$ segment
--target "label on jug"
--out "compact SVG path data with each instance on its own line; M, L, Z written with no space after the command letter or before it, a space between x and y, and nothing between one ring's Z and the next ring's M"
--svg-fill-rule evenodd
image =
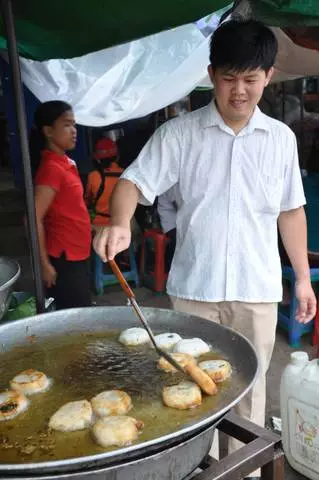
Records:
M319 415L318 410L303 402L294 398L290 398L288 402L289 431L290 447L291 454L295 461L303 465L317 473L319 472Z

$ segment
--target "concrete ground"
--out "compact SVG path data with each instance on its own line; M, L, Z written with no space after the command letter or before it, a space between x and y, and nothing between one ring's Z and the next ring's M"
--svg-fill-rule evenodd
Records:
M0 181L0 255L5 255L17 259L21 266L22 270L22 275L15 287L16 290L32 291L33 285L28 250L28 246L22 222L24 203L23 199L14 189L7 176L3 176L0 171L0 179L6 178L6 182ZM289 361L290 353L294 350L289 347L287 341L287 337L285 333L278 331L275 348L268 375L267 398L267 408L266 421L269 426L271 416L280 416L279 393L279 386L281 374L284 368ZM137 299L141 305L163 308L171 308L167 296L156 296L149 290L145 288L140 288L135 290ZM125 305L126 301L122 292L117 286L106 288L103 296L93 298L97 305ZM302 341L302 349L308 352L311 357L315 352L312 346L310 336L305 336ZM290 469L287 465L285 476L287 480L297 480L305 477Z

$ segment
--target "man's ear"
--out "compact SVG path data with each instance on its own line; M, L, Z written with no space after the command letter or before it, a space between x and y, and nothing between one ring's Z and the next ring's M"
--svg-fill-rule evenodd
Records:
M270 82L273 76L275 70L274 67L271 67L267 73L266 76L266 80L265 87L266 85L267 87Z
M209 64L208 69L207 67L209 77L212 83L213 84L214 84L215 74L214 76L214 71L211 64Z

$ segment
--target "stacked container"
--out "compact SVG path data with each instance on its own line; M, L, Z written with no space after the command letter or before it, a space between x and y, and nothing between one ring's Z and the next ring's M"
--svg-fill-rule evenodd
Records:
M283 446L288 462L296 471L313 480L319 480L319 360L310 361L306 352L296 352L291 354L291 362L286 368L282 376L280 392Z

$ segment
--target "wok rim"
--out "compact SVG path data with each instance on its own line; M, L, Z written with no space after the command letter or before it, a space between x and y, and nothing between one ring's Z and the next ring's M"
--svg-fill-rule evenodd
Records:
M200 420L194 424L186 426L168 434L151 440L121 448L111 451L87 456L73 457L68 459L30 463L0 464L0 474L10 472L15 473L22 472L24 473L40 471L44 474L56 472L74 472L86 464L101 466L104 460L104 466L123 463L120 458L127 454L131 454L130 458L134 458L134 452L136 452L136 457L141 454L143 449L146 450L151 447L166 450L171 444L165 445L166 443L181 439L186 435L196 434L199 430L207 427L234 407L251 389L255 383L260 369L259 360L254 346L244 335L229 327L220 324L216 324L221 328L228 331L237 337L240 337L249 347L255 358L257 367L252 379L243 391L230 402L214 414ZM19 320L11 321L0 323L0 335L2 329L26 321L32 321L33 317L43 322L47 321L48 317L54 317L57 312L51 312ZM96 307L89 307L78 309L72 309L73 312L87 310L123 309L123 311L133 310L131 306L100 306ZM142 306L143 310L148 311L154 311L166 313L173 311L169 309ZM186 317L198 318L203 322L211 323L211 321L198 316L182 312L174 312ZM58 313L68 312L70 310L62 310ZM56 334L60 335L63 331Z
M8 281L1 285L0 286L0 293L10 288L18 279L21 273L21 268L18 262L17 261L6 256L0 256L0 261L4 260L9 263L10 263L16 268L16 272Z

